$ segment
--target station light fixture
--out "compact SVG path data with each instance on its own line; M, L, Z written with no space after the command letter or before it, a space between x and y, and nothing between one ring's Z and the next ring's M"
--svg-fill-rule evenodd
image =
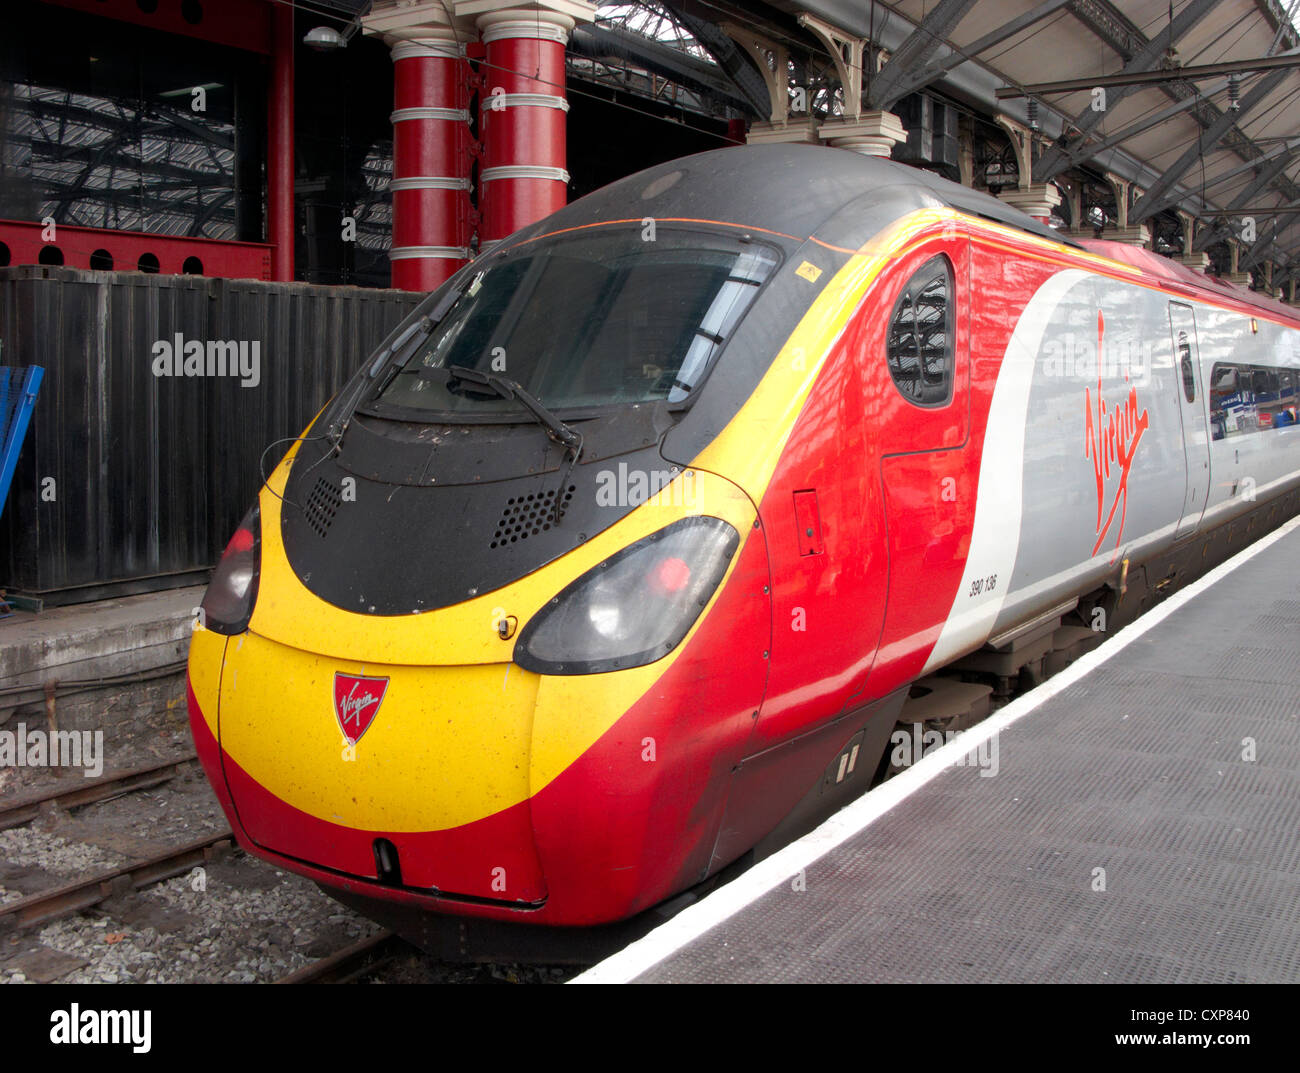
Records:
M323 25L314 27L305 34L302 40L304 44L318 52L333 52L347 47L348 42L361 28L360 18L351 20L341 31L330 26Z

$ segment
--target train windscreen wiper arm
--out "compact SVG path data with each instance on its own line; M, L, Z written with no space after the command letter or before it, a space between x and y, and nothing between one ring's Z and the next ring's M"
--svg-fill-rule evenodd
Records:
M486 386L500 397L508 401L518 401L545 428L549 438L577 454L581 452L583 437L559 418L543 404L515 381L505 377L458 365L452 365L445 368L449 379Z

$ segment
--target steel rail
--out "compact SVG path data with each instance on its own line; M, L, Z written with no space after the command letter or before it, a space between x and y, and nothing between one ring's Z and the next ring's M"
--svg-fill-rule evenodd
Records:
M300 984L349 983L404 952L414 949L411 945L389 930L384 930L337 951L274 981L275 984Z
M234 847L234 835L228 829L168 850L152 858L129 864L23 897L15 901L0 905L0 932L30 928L90 908L118 895L133 893L142 888L183 874Z
M52 803L66 809L87 805L126 793L158 786L175 777L181 767L198 759L192 754L178 759L127 770L76 789L56 789L47 793L0 808L0 831L30 822L38 816L42 806Z

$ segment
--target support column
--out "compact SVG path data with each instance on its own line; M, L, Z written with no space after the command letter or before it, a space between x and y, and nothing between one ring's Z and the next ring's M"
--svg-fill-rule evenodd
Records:
M958 142L958 166L961 186L974 189L974 159L975 153L973 124L969 118L964 115L959 115Z
M1112 229L1104 230L1101 238L1146 248L1151 242L1151 231L1148 225L1141 223L1131 226L1129 219L1129 206L1132 184L1109 173L1107 179L1115 193L1117 210L1116 226Z
M888 111L864 112L856 117L848 116L823 123L818 132L820 138L833 146L873 156L890 158L894 145L907 141L907 132L898 116Z
M1234 240L1228 243L1230 254L1229 271L1221 277L1228 282L1246 289L1250 289L1252 281L1250 271L1240 271L1240 258L1241 248Z
M480 136L483 146L480 202L482 217L480 248L485 248L561 208L567 203L567 102L565 88L565 47L575 22L595 20L595 5L573 0L549 0L511 4L493 0L471 0L455 4L458 15L474 15L487 53L481 69Z
M998 195L999 199L1009 204L1044 224L1049 224L1052 211L1061 201L1061 193L1052 183L1030 184L1026 187L1007 188L1000 191Z
M470 180L471 163L468 100L468 73L463 46L450 28L432 29L415 38L400 40L392 46L395 109L391 116L394 135L393 177L390 183L393 201L392 285L400 290L429 291L439 286L468 260L471 229Z
M292 281L295 275L294 266L295 221L294 188L294 10L289 5L276 5L273 14L273 55L268 98L268 150L267 171L268 241L273 245L272 278L277 281Z
M748 135L748 144L792 143L797 144L820 144L815 121L807 117L799 117L779 122L767 121L758 121L751 124Z
M429 291L438 287L469 259L472 230L471 179L473 158L469 107L470 89L465 44L476 36L472 21L456 18L446 3L431 2L401 3L379 1L362 21L367 33L381 37L390 47L394 70L393 173L389 186L392 197L393 225L391 250L392 286L402 290Z
M1195 236L1196 218L1188 213L1180 212L1179 217L1183 226L1183 244L1182 253L1176 258L1181 264L1198 271L1204 272L1208 269L1210 262L1207 253L1195 251Z
M1085 222L1083 218L1083 193L1081 180L1075 179L1069 183L1065 195L1065 199L1069 207L1070 220L1069 233L1073 235L1085 235Z

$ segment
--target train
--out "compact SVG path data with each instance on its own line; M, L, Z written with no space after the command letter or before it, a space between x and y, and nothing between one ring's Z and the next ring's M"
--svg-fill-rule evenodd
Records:
M470 925L492 934L600 934L668 912L861 793L889 767L891 733L920 704L933 725L955 725L1117 629L1142 609L1300 509L1300 319L1295 310L1137 247L1065 236L992 197L900 163L827 147L753 144L675 160L611 184L483 252L434 292L370 354L274 468L213 574L188 655L188 705L198 756L242 847L407 933L467 948Z

